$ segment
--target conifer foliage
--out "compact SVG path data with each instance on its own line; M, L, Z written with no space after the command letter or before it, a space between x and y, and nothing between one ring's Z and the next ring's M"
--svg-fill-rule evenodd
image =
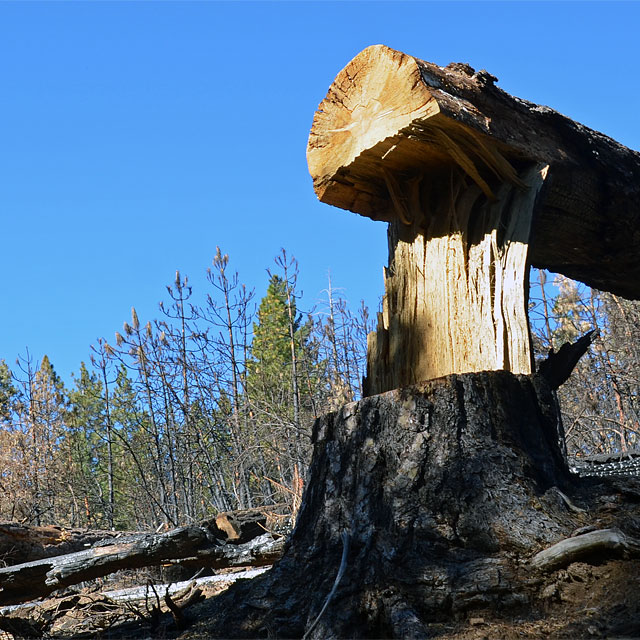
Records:
M297 262L284 251L277 258L264 297L256 303L254 295L229 268L229 257L218 248L207 276L210 289L199 300L185 277L178 272L156 319L142 321L135 308L113 341L99 339L91 349L90 366L82 362L69 387L65 387L46 356L37 370L29 357L21 359L15 372L0 362L0 477L5 495L0 504L0 518L26 522L124 529L155 529L161 524L177 526L226 510L287 502L293 511L299 503L310 452L311 426L335 391L335 380L345 381L328 354L332 349L355 354L344 397L358 398L365 344L337 343L366 335L357 327L358 317L344 314L343 325L352 324L337 337L327 330L327 315L311 308L301 312ZM339 297L332 302L345 311L348 303ZM331 349L326 344L329 334L336 343Z
M283 250L268 275L266 292L260 301L230 268L230 259L218 248L207 274L208 291L194 293L187 277L178 272L155 319L140 320L135 308L113 341L97 340L67 387L46 356L36 363L28 352L12 368L0 360L0 519L29 523L123 529L155 529L160 525L176 526L205 518L220 511L286 502L294 512L299 503L311 450L311 430L315 418L361 396L366 354L366 335L372 328L364 303L354 309L329 280L322 302L308 308L298 285L298 263ZM570 457L624 451L640 447L640 304L589 289L561 277L533 271L530 313L538 358L594 328L599 336L569 379L558 391Z

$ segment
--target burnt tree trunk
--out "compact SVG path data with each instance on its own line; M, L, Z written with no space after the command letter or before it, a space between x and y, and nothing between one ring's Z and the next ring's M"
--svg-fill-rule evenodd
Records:
M201 615L209 617L200 627L213 637L304 637L428 637L430 625L470 609L520 606L528 603L530 568L522 560L568 535L578 526L574 515L557 497L554 486L567 491L570 476L558 445L560 423L552 391L544 379L501 371L454 375L366 398L318 420L314 431L315 448L308 482L297 524L279 563L268 573L217 598ZM341 581L315 626L339 571L346 545Z
M472 610L492 608L503 610L530 605L537 596L535 574L547 561L538 552L566 539L584 523L583 512L566 494L575 489L560 447L561 425L553 390L564 379L588 339L550 359L541 374L534 375L526 310L529 262L623 295L640 296L637 252L640 211L637 198L640 155L544 107L517 99L496 88L494 76L459 63L443 68L376 45L356 56L337 76L315 115L306 156L319 200L390 224L390 262L385 273L385 305L368 345L367 397L317 421L314 432L315 449L298 522L278 565L251 584L238 585L209 605L202 635L218 637L427 637L438 633L434 625ZM640 543L615 528L550 551L554 564L599 549L640 549Z
M91 530L76 528L65 528L55 525L35 526L11 522L1 522L0 527L0 559L4 565L11 565L80 551L100 541L113 539L119 536L122 532L103 530Z

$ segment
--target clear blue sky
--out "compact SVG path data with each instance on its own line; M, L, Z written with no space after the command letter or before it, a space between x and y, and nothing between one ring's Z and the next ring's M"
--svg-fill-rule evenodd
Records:
M263 295L273 258L283 246L300 261L303 308L310 308L321 295L328 271L354 304L362 297L374 309L382 292L382 266L386 260L385 225L316 202L306 164L305 147L314 111L338 71L365 46L381 43L441 65L457 60L492 72L508 92L550 106L636 149L640 148L640 103L639 60L640 4L633 2L450 2L393 2L0 2L0 211L2 219L2 304L0 316L0 355L11 367L27 345L37 361L46 353L65 380L87 357L98 336L111 341L135 305L142 321L159 316L157 306L177 269L190 276L198 297L204 297L204 274L219 244L246 283Z

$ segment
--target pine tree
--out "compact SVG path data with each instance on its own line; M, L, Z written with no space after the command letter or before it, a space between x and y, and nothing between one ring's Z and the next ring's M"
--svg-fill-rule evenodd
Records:
M69 490L73 498L72 525L100 527L110 526L108 495L108 478L105 467L106 457L106 416L103 384L98 378L95 372L90 372L82 361L79 374L75 379L75 388L69 392L70 408L64 442Z
M305 475L310 449L310 429L315 413L315 380L317 376L317 350L311 339L312 321L304 322L296 303L297 294L296 290L297 266L293 260L288 261L284 252L276 262L281 269L284 277L272 273L266 293L260 303L254 328L248 370L247 385L252 417L254 448L260 451L259 468L256 475L269 480L280 501L296 499L298 478Z
M61 486L64 476L64 466L59 451L64 432L67 407L66 389L45 354L38 371L34 369L32 360L27 352L27 357L19 360L21 370L26 377L21 380L21 400L17 413L15 451L16 463L13 468L11 482L21 486L20 509L23 519L34 524L65 522L67 504L62 497L66 493Z
M17 403L19 399L19 393L13 383L11 371L5 361L0 358L0 425L10 423L15 413L17 407Z
M271 382L277 380L281 381L286 380L283 365L290 366L291 357L289 327L289 317L286 297L285 284L282 278L277 275L272 275L270 279L266 294L262 299L258 308L257 321L253 326L253 340L251 350L250 372L254 380L261 379ZM300 318L297 314L294 303L293 311L294 315L294 331L297 335L300 327Z

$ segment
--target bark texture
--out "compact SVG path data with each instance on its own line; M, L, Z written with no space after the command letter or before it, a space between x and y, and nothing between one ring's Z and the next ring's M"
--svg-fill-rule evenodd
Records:
M5 565L10 565L80 551L102 540L109 540L121 535L122 532L103 530L94 530L67 528L53 525L43 526L33 526L12 522L0 523L0 558Z
M468 65L455 63L443 68L378 44L362 51L339 73L315 115L306 156L319 200L381 221L412 220L415 211L424 210L431 185L446 181L451 166L463 170L488 198L495 194L495 181L516 184L524 163L541 163L551 167L534 212L530 258L533 265L555 271L599 289L635 299L640 298L640 154L548 108L510 95L496 86L496 78L483 70L477 72Z
M63 587L107 575L119 570L152 566L167 563L179 563L183 566L221 568L241 566L262 566L271 564L282 554L283 538L265 532L269 510L252 509L221 514L212 520L189 526L181 527L162 534L134 534L113 539L103 539L89 549L27 562L0 569L0 605L14 604L45 596Z
M521 563L535 552L571 535L579 515L568 509L555 487L567 492L570 477L558 445L560 424L553 395L544 379L499 371L451 376L363 399L317 421L314 433L315 447L309 480L295 529L279 562L272 570L246 585L236 585L198 614L209 618L193 632L215 637L376 637L428 637L430 624L475 608L509 608L528 604L530 568Z

